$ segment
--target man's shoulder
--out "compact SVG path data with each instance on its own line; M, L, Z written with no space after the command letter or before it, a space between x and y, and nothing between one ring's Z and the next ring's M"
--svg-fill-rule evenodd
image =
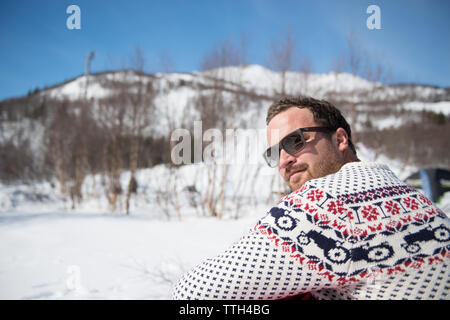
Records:
M386 165L373 162L359 162L351 162L342 166L340 170L335 173L319 178L308 181L301 187L293 192L293 194L301 194L307 189L318 189L336 197L369 191L381 188L386 188L404 185L406 184L396 176Z
M433 209L437 213L442 212L432 202L416 189L408 185L397 177L385 164L356 162L344 165L338 172L322 178L311 180L298 189L280 199L277 207L293 212L306 213L307 218L315 223L339 226L346 225L355 219L360 223L366 222L373 225L375 212L380 218L384 215L398 212L411 213L410 211ZM367 214L368 210L374 214Z
M386 166L372 163L353 163L344 167L338 172L332 175L309 181L293 192L281 198L277 206L270 211L271 215L276 217L289 215L298 218L307 219L311 223L325 229L330 228L349 237L353 231L355 222L358 226L357 230L363 230L363 234L377 233L383 230L390 233L393 224L404 225L423 218L438 216L445 217L443 211L418 190L408 185L395 176L393 172Z

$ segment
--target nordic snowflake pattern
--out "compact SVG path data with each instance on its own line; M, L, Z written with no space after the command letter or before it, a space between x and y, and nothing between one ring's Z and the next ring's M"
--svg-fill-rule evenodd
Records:
M404 184L386 166L373 163L354 162L345 165L335 174L309 181L296 191L286 196L261 219L248 234L222 254L201 264L182 277L174 288L173 297L177 299L278 299L309 292L316 298L325 299L447 299L450 285L449 259L450 255L450 225L447 216L419 191Z

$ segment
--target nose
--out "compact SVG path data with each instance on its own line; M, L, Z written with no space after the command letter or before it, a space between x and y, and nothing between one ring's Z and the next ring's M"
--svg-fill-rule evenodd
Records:
M289 167L295 163L296 161L296 157L288 153L283 149L282 148L280 152L279 165L279 169L284 169Z

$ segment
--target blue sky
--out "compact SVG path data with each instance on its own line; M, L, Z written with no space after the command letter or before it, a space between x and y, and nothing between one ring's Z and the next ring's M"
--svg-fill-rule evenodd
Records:
M285 34L286 30L290 28L296 42L299 56L311 58L314 72L325 73L332 69L333 61L346 54L346 37L352 29L365 53L364 57L390 67L392 71L392 82L408 82L430 84L446 87L450 86L450 0L395 0L385 1L343 0L339 1L263 0L92 0L87 1L43 0L1 0L0 5L0 99L26 94L30 90L52 85L84 73L85 58L92 49L98 52L91 66L92 72L125 68L136 46L142 49L146 62L145 71L153 73L161 70L158 58L163 51L171 56L173 71L188 72L201 69L201 59L221 41L238 41L243 33L248 39L248 63L267 65L270 45ZM379 5L381 12L381 30L369 30L366 26L367 15L366 10L370 4ZM66 8L72 4L78 5L81 10L81 30L69 30L66 26L67 15Z

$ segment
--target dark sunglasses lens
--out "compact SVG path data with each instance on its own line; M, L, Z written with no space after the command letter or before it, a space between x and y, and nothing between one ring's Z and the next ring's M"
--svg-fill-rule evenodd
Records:
M279 146L278 144L274 146L271 146L273 147L267 149L263 156L264 156L265 159L267 163L270 167L274 167L278 165L279 153Z
M283 139L282 144L284 150L288 153L292 155L296 154L297 153L303 149L305 145L305 142L300 132L298 132L290 135Z

